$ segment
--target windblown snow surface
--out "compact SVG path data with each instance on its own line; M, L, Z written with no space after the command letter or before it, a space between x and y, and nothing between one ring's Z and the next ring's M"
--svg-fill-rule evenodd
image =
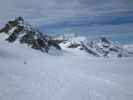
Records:
M55 55L51 52L50 54L42 53L38 51L31 49L23 45L20 45L16 43L10 44L4 41L0 41L0 100L133 100L133 58L129 57L130 58L101 58L91 57L81 52L75 50L74 52L70 50L62 50L62 54Z

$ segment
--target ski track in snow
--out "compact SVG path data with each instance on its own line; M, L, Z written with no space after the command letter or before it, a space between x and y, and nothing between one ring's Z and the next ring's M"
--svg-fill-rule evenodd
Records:
M132 100L133 98L133 84L132 86L133 80L133 58L107 58L109 59L103 58L94 58L85 56L75 55L76 53L73 55L67 54L67 52L62 55L58 56L50 55L31 49L27 47L21 46L17 44L9 44L0 40L0 96L0 100L30 100L28 99L35 100Z

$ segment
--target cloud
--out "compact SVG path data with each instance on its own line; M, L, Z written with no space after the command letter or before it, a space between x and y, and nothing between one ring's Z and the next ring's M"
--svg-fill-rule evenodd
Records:
M35 26L37 26L46 31L55 33L56 32L79 32L83 33L84 32L91 35L94 33L100 34L101 33L109 35L112 33L119 33L118 36L121 33L128 33L132 34L133 29L132 31L133 15L133 0L0 0L0 25L5 22L9 19L14 17L17 16L22 16L30 23Z
M33 24L37 24L39 25L52 23L61 22L70 18L75 18L83 16L87 16L92 17L102 15L104 14L105 15L109 13L109 14L113 14L117 13L122 14L122 12L127 12L131 10L133 10L132 5L133 7L133 1L131 0L92 0L1 0L0 3L0 12L2 13L0 17L0 19L7 20L7 18L20 15L25 17L26 18L31 21L32 19Z

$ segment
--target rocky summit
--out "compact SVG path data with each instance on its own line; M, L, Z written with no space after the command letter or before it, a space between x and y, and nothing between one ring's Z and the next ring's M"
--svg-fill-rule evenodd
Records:
M52 39L53 38L47 35L45 35L36 29L34 28L29 24L24 21L23 17L18 17L13 20L7 22L5 26L1 29L0 28L0 33L5 34L8 36L6 39L8 42L12 43L16 41L18 41L22 44L27 44L27 46L31 47L31 48L39 50L43 52L47 52L49 51L51 47L53 47L59 50L61 50L61 48L58 44L58 42Z

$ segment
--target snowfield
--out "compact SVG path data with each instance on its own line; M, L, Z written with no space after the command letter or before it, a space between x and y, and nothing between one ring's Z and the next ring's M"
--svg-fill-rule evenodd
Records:
M23 45L15 44L10 44L5 41L0 41L0 100L133 100L133 58L129 57L130 58L102 58L90 57L85 54L81 56L83 54L77 54L83 52L73 51L62 50L62 53L59 55L54 55L51 50L51 54L42 53L39 51L34 50Z

